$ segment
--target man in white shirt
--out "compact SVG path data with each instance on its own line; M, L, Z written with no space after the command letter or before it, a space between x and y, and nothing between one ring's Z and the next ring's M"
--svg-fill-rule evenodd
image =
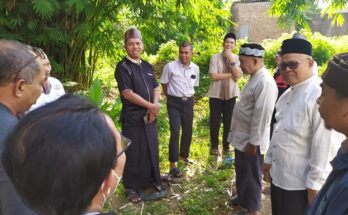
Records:
M36 103L31 106L28 112L33 110L46 104L54 101L65 94L65 91L63 86L61 82L57 79L53 77L50 77L51 67L50 61L45 53L42 54L45 56L44 64L45 68L46 68L45 73L46 80L43 86L43 90L40 96L37 100Z
M244 74L251 75L249 79L241 93L240 101L236 104L232 118L231 126L228 140L235 148L235 159L236 185L238 198L238 202L242 207L247 209L249 214L260 214L261 207L262 173L263 155L268 149L270 137L270 123L278 92L276 84L273 78L264 66L263 58L265 51L261 45L257 44L245 44L241 46L239 54L240 66Z
M324 183L331 169L329 163L335 155L344 136L326 128L322 119L318 111L318 106L316 100L319 96L321 92L320 85L321 81L317 76L312 73L313 60L311 56L312 54L312 45L308 41L301 39L288 39L283 41L281 49L282 54L280 67L282 76L291 86L279 99L276 105L276 120L269 150L268 150L264 166L264 174L265 180L271 182L272 215L298 215L305 214L307 206L311 203L318 192Z
M179 60L168 63L164 68L160 80L164 94L167 96L167 107L169 119L170 129L169 155L170 167L170 175L175 178L179 178L183 175L177 167L176 169L176 162L180 159L187 163L192 162L188 159L192 135L193 111L194 99L193 101L194 90L199 84L199 67L191 61L193 53L193 46L189 43L185 42L179 45ZM180 151L179 148L179 142L180 126L181 128L181 132Z

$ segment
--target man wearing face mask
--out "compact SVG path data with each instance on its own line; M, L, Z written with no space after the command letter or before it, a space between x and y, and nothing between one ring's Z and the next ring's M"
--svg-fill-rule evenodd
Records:
M73 95L65 95L55 101L28 113L19 123L7 139L7 144L4 150L2 160L5 169L19 194L27 205L39 215L57 214L88 215L104 214L113 215L116 213L102 213L103 207L106 201L116 190L122 176L126 159L125 152L131 142L125 138L117 131L111 118L103 113L85 98Z
M320 85L321 81L312 71L313 62L312 55L312 46L310 42L302 39L288 39L283 41L281 48L281 62L280 67L282 76L291 86L279 99L276 105L276 121L269 149L266 156L264 167L264 177L266 181L271 182L271 191L272 215L301 215L306 213L306 209L312 201L324 183L331 169L329 162L335 155L344 137L344 136L334 131L326 129L318 110L318 106L316 100L319 96L321 92Z

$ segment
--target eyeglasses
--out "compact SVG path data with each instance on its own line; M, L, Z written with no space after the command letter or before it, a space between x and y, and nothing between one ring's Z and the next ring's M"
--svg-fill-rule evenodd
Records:
M33 58L31 58L25 63L23 65L18 71L14 80L16 81L18 78L20 72L30 65L30 64L35 62L38 57L40 57L42 59L46 59L46 55L45 54L41 48L33 47L28 45L27 47L37 55Z
M286 70L287 67L292 70L297 69L300 63L299 62L291 61L287 63L283 62L281 62L280 67L280 68L282 71Z
M287 67L292 70L293 70L297 69L300 63L304 61L306 61L304 60L300 62L294 61L290 61L286 63L287 62L281 62L280 66L280 70L284 71L284 69L285 71ZM305 59L307 60L309 59Z
M121 152L120 152L116 155L115 160L123 153L128 149L131 144L132 143L130 139L127 138L122 135L121 136Z
M40 48L30 46L30 49L36 54L35 58L41 57L39 58L44 59L45 59L47 58L43 50Z

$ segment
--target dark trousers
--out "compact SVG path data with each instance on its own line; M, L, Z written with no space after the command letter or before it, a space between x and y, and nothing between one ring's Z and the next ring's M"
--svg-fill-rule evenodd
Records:
M209 99L210 115L210 136L211 148L214 149L218 149L219 140L219 132L221 120L221 116L222 116L223 126L223 141L222 141L224 150L225 149L229 149L229 143L227 140L230 128L233 111L236 101L236 97L231 99L227 100L212 98Z
M238 200L241 206L246 209L250 212L260 211L262 204L261 200L262 182L262 173L263 157L260 153L259 148L257 155L249 157L245 155L245 153L236 149L235 150L235 163L236 181L236 185Z
M308 204L308 197L307 190L295 190L293 191L285 190L272 184L271 185L271 194L272 214L275 215L305 215L307 210Z
M193 111L194 102L192 96L185 101L180 98L167 95L167 109L169 118L170 130L169 153L169 162L177 162L179 158L179 145L180 127L181 129L180 152L180 156L184 158L189 158L189 152L191 143L192 135Z

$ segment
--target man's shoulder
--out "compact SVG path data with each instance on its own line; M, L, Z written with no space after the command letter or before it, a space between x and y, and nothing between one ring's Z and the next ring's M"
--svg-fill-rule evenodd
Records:
M191 62L190 65L193 69L199 71L199 66L193 62Z
M180 65L180 61L178 60L173 60L175 61L171 61L166 64L165 67L169 67L172 68L172 67Z
M220 58L224 55L223 54L222 52L218 52L220 53L213 54L211 58Z
M10 132L13 127L17 124L18 120L18 119L6 110L4 108L0 107L0 123L1 121L0 128L0 150L2 150L3 146L3 142L6 137Z

